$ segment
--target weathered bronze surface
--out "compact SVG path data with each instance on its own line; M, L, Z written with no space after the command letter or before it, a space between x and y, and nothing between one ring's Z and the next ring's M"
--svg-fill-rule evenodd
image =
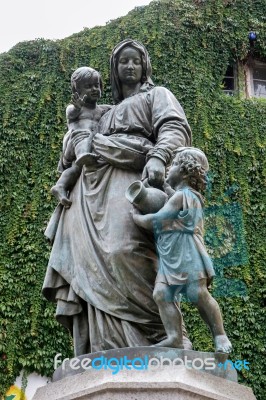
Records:
M67 106L66 111L68 130L63 140L63 156L59 165L59 169L61 175L56 185L52 187L51 192L59 201L64 206L69 208L72 204L67 195L74 187L81 172L81 167L85 164L95 163L97 156L91 152L92 146L92 142L94 135L98 130L98 123L102 115L111 108L109 106L103 105L99 106L96 101L101 97L102 85L102 80L100 74L95 70L89 67L80 67L71 75L72 99L72 103Z
M144 208L141 202L135 202L142 205L142 214L135 209L133 216L134 221L139 227L155 232L156 245L159 256L159 267L153 295L158 307L168 337L155 345L157 346L179 348L183 348L182 317L180 310L176 307L175 300L181 293L185 293L189 301L197 307L200 315L211 331L214 341L216 352L230 353L231 349L231 344L224 330L221 312L218 304L209 292L208 287L215 274L212 262L204 245L203 232L203 211L204 199L202 195L206 186L209 167L207 158L201 150L193 147L179 147L170 169L166 181L173 190L172 195L159 210L151 211L160 191L156 189L151 190L149 197L144 198ZM139 198L137 193L135 200Z
M57 302L57 320L70 330L74 339L75 355L116 348L154 345L164 339L166 335L153 294L158 260L153 237L134 223L130 211L132 207L125 197L125 191L131 183L142 178L148 178L149 184L155 187L162 187L166 169L178 147L191 145L191 131L182 108L172 93L164 87L156 87L151 80L151 68L149 56L144 46L136 41L127 39L117 45L112 52L111 61L111 79L112 91L115 104L100 120L98 131L94 136L92 144L92 152L97 156L94 164L84 166L69 196L70 208L64 207L57 220L52 249L42 293L48 300ZM190 349L191 345L183 328L184 347ZM65 153L61 165L66 171L68 167Z
M160 210L164 205L168 199L167 195L164 191L157 188L151 187L148 183L146 178L144 181L136 181L131 184L127 190L125 194L127 199L138 209L144 214L150 213L154 213Z

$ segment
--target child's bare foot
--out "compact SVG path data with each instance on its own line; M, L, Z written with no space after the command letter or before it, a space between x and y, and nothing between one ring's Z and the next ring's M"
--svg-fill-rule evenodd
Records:
M214 338L215 346L215 352L230 353L232 350L232 345L227 336L225 335L218 335Z
M65 208L70 208L70 207L72 203L68 198L67 195L67 193L63 186L57 185L56 185L51 188L51 192Z
M97 164L97 158L98 160L99 156L93 153L82 153L76 160L76 164L81 167L84 165L95 165L96 162Z
M168 338L168 337L160 342L154 345L154 346L159 347L164 347L177 348L182 349L184 348L183 344L177 337L173 336Z

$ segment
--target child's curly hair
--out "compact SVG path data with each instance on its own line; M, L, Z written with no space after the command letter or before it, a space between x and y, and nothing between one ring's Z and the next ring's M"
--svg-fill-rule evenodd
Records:
M186 179L188 183L192 188L201 193L205 191L207 184L207 173L209 166L208 161L204 153L199 149L191 147L185 147L187 148L181 147L183 148L179 148L174 161L180 165L180 169L184 174L184 179Z
M73 95L77 90L77 86L86 78L90 78L94 76L92 75L97 75L99 78L100 88L102 92L103 88L103 84L101 76L99 72L92 68L88 67L80 67L74 71L71 77L71 87Z

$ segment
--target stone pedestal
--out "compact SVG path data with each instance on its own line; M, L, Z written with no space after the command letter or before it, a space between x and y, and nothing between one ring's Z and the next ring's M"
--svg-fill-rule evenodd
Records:
M55 371L53 382L37 390L33 400L147 400L234 400L256 400L251 389L237 383L237 376L236 371L229 368L225 369L218 367L209 370L210 359L214 359L216 365L226 361L226 355L214 353L206 353L173 349L147 347L143 348L119 349L81 356L73 362L69 361ZM128 363L126 368L112 369L106 364L106 360L117 366L116 359L125 361L125 357L132 360L132 364ZM146 357L150 360L163 357L165 365L156 365L155 360L146 368L141 360ZM205 369L190 368L193 363L196 368L200 365L199 359L203 360ZM76 367L82 364L88 369L84 372Z

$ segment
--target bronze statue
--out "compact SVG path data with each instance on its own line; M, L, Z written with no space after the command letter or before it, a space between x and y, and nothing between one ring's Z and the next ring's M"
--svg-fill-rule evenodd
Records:
M204 153L200 149L189 147L177 148L177 154L171 167L166 181L175 191L166 203L158 212L141 215L135 210L133 217L135 223L142 228L155 231L156 243L160 261L153 294L166 330L167 338L161 341L157 346L183 348L182 317L180 310L174 304L176 296L183 292L197 308L202 318L210 328L215 344L215 351L227 353L231 352L231 344L225 333L219 305L209 292L208 287L215 275L212 263L204 245L203 236L203 197L201 193L204 191L206 183L206 174L209 168L208 162ZM158 193L152 193L157 197Z
M172 93L164 87L156 87L152 81L150 60L145 47L137 41L126 39L117 45L113 50L111 58L111 78L112 92L115 105L100 118L99 131L93 137L91 150L96 156L95 163L83 166L81 173L69 195L70 209L63 208L56 232L43 288L43 293L48 300L57 302L57 320L71 330L74 341L75 355L114 348L156 345L166 338L166 334L153 293L158 260L153 236L135 224L130 213L132 207L125 197L126 188L134 181L147 178L150 185L161 188L165 177L166 166L170 164L175 153L180 146L189 146L191 142L191 131L182 108ZM71 152L80 139L78 134L68 141L65 152ZM184 348L192 348L184 330L183 344ZM63 156L62 165L66 170L69 166Z
M102 87L102 80L100 74L95 70L89 67L80 67L71 75L72 103L67 106L66 113L68 128L69 129L63 140L63 160L59 164L59 170L62 173L56 185L52 187L51 192L59 201L64 206L68 208L72 205L68 197L68 193L72 190L81 172L81 168L83 164L93 162L96 155L91 153L91 145L93 137L98 129L98 123L103 114L110 109L110 106L102 105L97 105L97 100L101 97ZM75 136L79 138L76 144L74 140ZM73 146L67 146L70 141Z

